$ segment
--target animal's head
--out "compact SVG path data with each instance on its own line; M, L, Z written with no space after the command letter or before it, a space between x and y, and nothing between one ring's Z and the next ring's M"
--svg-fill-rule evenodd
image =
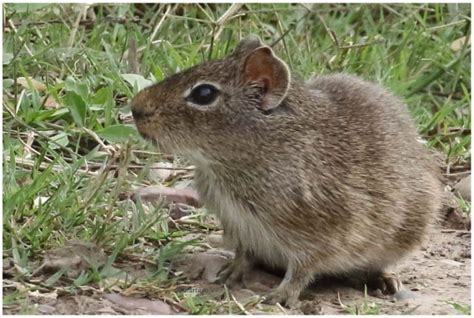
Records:
M274 54L271 48L262 44L258 38L253 36L243 39L233 52L225 58L206 62L176 74L139 92L132 102L132 110L136 125L142 136L152 141L166 151L182 154L198 154L206 156L218 151L226 151L226 143L231 147L247 143L251 144L255 138L263 138L272 131L274 112L279 108L286 96L290 85L290 73L286 64Z

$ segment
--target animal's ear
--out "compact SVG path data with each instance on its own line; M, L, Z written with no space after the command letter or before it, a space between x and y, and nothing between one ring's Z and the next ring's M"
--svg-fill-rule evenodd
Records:
M286 96L290 83L290 73L287 65L282 60L275 56L272 50L268 47L264 46L256 49L249 54L244 62L243 75L244 82L261 87L263 95L260 107L264 111L273 109L279 105Z
M236 54L241 54L247 52L249 52L255 49L263 46L263 45L259 37L255 35L249 35L240 41L240 42L235 49L233 53Z

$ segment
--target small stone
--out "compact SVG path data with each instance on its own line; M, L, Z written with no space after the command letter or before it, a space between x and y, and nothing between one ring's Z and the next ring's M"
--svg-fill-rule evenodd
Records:
M55 308L53 306L46 304L39 304L38 307L38 311L43 314L50 315L54 314L55 312Z
M397 301L403 300L412 299L416 298L416 294L408 290L401 290L399 291L393 295L393 298Z
M215 248L222 247L223 245L223 238L221 234L210 234L209 236L208 234L207 240L210 246L215 247Z
M173 174L174 172L175 171L169 168L173 168L173 164L170 162L157 162L151 166L151 168L149 172L149 176L150 180L155 181L163 182L169 179Z

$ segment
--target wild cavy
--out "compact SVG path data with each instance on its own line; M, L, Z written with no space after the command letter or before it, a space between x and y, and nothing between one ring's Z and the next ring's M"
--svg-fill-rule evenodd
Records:
M395 292L401 287L398 278L386 272L387 268L419 244L441 206L442 187L429 153L419 141L415 127L404 104L385 89L354 76L342 74L320 76L305 83L292 76L286 64L255 36L243 39L232 54L223 59L206 62L174 75L139 92L132 102L132 110L139 133L162 149L186 157L196 166L195 186L207 208L218 216L224 230L224 241L235 250L235 260L221 271L219 280L229 285L239 282L257 261L286 271L283 282L267 296L267 303L294 304L302 291L317 274L345 275L349 273L361 273L380 283L387 292Z

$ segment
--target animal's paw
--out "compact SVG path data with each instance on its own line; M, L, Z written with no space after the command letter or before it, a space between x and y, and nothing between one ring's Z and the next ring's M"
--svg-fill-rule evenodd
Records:
M227 287L231 288L238 285L242 283L243 276L247 272L241 267L237 266L236 261L231 261L223 266L219 271L216 278L215 283L221 284L225 284Z
M377 278L377 288L381 290L384 294L394 294L401 290L402 288L402 284L399 278L393 273L382 272Z
M294 292L288 291L285 289L278 288L273 291L264 297L264 299L263 303L273 305L279 303L279 304L288 308L292 307L297 303L298 299L298 295Z

